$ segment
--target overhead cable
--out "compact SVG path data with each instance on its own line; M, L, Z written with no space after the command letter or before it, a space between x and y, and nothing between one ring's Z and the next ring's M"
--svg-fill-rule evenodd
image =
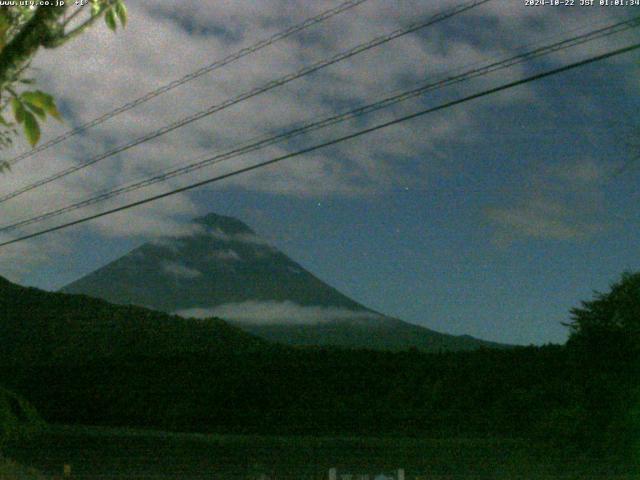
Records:
M302 77L386 43L400 37L440 22L493 0L473 0L432 16L428 20L412 24L406 27L397 29L390 33L379 37L309 66L229 99L219 104L213 105L206 109L186 117L140 137L130 142L98 155L90 159L61 171L4 195L0 196L0 203L4 202L95 164L103 160L164 135L170 132L263 93Z
M221 68L290 36L359 5L369 0L349 0L289 28L231 54L224 58L203 67L147 93L142 96L58 136L46 142L7 161L11 167L20 161L33 156L78 134L83 132L135 107L213 71Z
M257 170L276 163L315 151L395 125L480 98L487 96L554 75L639 49L640 43L618 49L580 61L540 73L452 101L448 102L385 122L309 147L227 173L223 174L124 205L45 229L0 243L0 247L23 241L66 228L129 209L206 185L221 181L238 175Z

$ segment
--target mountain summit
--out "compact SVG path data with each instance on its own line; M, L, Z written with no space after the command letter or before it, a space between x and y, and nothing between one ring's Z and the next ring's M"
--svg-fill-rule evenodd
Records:
M207 318L217 316L236 324L245 330L273 341L292 344L394 349L414 347L429 350L450 350L471 349L492 344L466 336L445 335L374 312L331 287L269 244L239 219L211 213L192 222L192 234L176 237L164 237L140 246L117 260L64 287L64 293L81 293L121 304L134 304L187 317Z
M247 225L232 217L210 214L193 221L192 235L179 237L165 237L143 245L117 260L70 284L61 290L66 293L82 293L99 297L114 303L140 305L169 313L191 311L201 317L210 310L212 317L219 308L228 313L233 306L246 306L253 319L257 308L271 306L281 312L288 307L329 307L362 312L369 310L318 279L254 233Z

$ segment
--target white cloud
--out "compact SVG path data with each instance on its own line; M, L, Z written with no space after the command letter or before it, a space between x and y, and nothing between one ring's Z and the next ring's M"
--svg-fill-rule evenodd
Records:
M413 85L463 67L512 54L520 46L549 41L580 26L587 28L612 16L615 9L587 8L574 9L526 8L512 0L498 0L431 28L402 38L199 121L3 204L3 223L10 223L84 198L96 192L178 165L207 153L221 151L251 138L286 129L292 125L377 99L402 86ZM43 141L96 117L230 53L338 4L334 1L290 2L283 0L181 2L179 10L169 0L152 0L130 3L130 24L114 35L102 24L61 48L39 52L34 64L40 85L57 97L65 117L65 125L48 122L43 130ZM311 29L303 35L289 38L148 102L16 166L0 185L2 195L217 103L424 16L458 4L455 0L437 2L372 0ZM397 185L425 181L443 146L468 142L480 131L476 114L486 107L473 103L440 116L398 126L226 181L223 185L276 194L305 197L317 195L364 196L384 192ZM151 237L185 231L184 218L196 216L209 208L186 194L182 194L93 221L84 227L104 237L144 236ZM295 146L275 146L260 152L175 179L63 217L70 220L158 193L292 151ZM359 122L350 122L304 138L298 145L324 141L350 130L416 110L421 105L413 101ZM558 59L579 58L620 42L614 36L596 46L570 51ZM539 91L525 89L495 100L514 104L535 98ZM4 153L7 158L28 148L24 144ZM482 87L497 77L475 82L469 90ZM11 269L9 256L0 259L0 268ZM30 242L25 249L37 255L38 242ZM419 157L422 165L419 179L413 166ZM496 79L506 79L523 73L520 69ZM59 218L44 225L57 225Z
M290 301L279 302L275 301L246 301L238 303L230 303L210 308L195 308L187 309L176 312L180 316L192 318L201 318L216 317L251 324L313 324L337 321L369 320L382 318L376 313L354 311L346 308L315 306L302 306Z
M598 186L611 177L613 170L620 167L616 165L606 164L590 159L584 159L578 162L564 162L550 168L550 173L565 184L577 188L592 188Z
M177 277L189 279L196 278L202 275L202 272L179 263L173 262L165 262L161 265L164 271L173 275Z
M547 239L572 240L588 236L599 230L597 225L586 221L582 221L576 217L574 209L561 203L538 198L513 207L501 207L488 209L487 214L489 219L499 226L501 230L498 235L499 240L506 241L513 236L521 236Z
M572 162L567 161L540 169L527 178L525 186L517 190L508 204L490 207L485 210L486 216L496 229L496 241L500 244L507 245L517 238L532 238L562 240L573 240L590 237L603 230L607 221L606 208L603 198L603 187L616 165L598 163L590 158Z
M2 255L0 258L0 264L2 268L0 275L6 277L14 283L23 284L27 283L27 279L33 270L45 268L51 263L51 257L65 258L74 255L73 244L73 238L67 234L59 236L47 238L43 236L34 239L29 242L21 242L2 247ZM10 240L8 236L0 235L0 241Z
M148 242L153 245L168 250L174 254L176 254L180 251L183 246L182 241L178 240L167 237L157 237L152 239Z
M209 235L218 240L221 240L227 242L234 242L266 246L270 246L268 242L264 239L257 235L252 233L243 233L229 234L224 232L218 228L214 228L208 232Z
M235 251L231 249L224 250L214 250L209 253L210 258L215 260L228 261L241 261L241 256Z

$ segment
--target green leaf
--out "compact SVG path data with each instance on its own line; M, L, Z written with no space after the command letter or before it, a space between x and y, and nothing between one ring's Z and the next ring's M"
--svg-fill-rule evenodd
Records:
M19 99L14 97L13 99L12 97L11 103L14 115L15 118L18 123L22 123L24 119L25 113L27 113L22 103Z
M36 145L40 138L40 128L38 123L34 115L27 111L25 111L24 120L24 128L27 139L32 147Z
M52 96L48 95L41 91L29 91L21 94L21 98L28 104L44 109L47 104L52 100Z
M10 125L10 123L6 121L6 119L0 113L0 124L4 126L9 127Z
M91 8L91 14L92 16L96 16L100 14L102 11L103 6L97 1L92 1Z
M115 32L117 28L116 18L116 14L113 8L105 14L105 21L108 28Z
M25 102L25 104L28 108L30 110L38 116L41 120L45 120L46 119L46 115L45 111L41 108L28 102Z
M121 23L122 27L126 27L127 20L128 16L127 8L125 4L124 5L124 1L121 0L116 3L115 10L116 14L119 19Z
M10 26L10 24L7 20L3 15L0 15L0 48L3 48L5 45L7 40L6 35L8 30Z
M8 30L11 26L11 22L9 18L4 10L0 10L0 41L2 46L4 46L7 40L5 36Z
M37 92L42 95L45 101L43 107L46 112L51 116L55 118L60 121L62 121L61 116L57 108L54 98L50 95L40 91Z
M51 116L61 121L61 116L56 106L54 98L50 95L37 89L37 91L26 92L21 95L27 104L37 115L42 117L39 111L35 110L30 107L34 106L43 113L47 113Z
M11 168L10 164L6 161L2 161L1 163L0 161L0 173L4 173L6 171L11 172Z
M55 104L55 102L46 105L45 108L46 113L53 117L57 120L61 122L62 122L62 118Z

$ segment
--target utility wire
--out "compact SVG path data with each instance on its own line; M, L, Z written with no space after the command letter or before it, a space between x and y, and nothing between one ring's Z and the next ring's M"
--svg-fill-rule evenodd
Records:
M242 49L222 59L201 68L145 94L138 98L58 136L29 151L23 153L7 161L10 167L21 161L62 142L63 141L100 124L116 116L199 77L225 66L299 32L368 1L369 0L348 0L333 8L325 11L285 30L277 33L250 46Z
M248 99L334 64L413 32L440 22L493 0L473 0L432 16L428 20L416 23L395 30L389 34L377 37L372 40L329 58L306 67L302 69L244 93L172 123L121 146L94 157L82 163L73 166L0 197L0 203L4 202L92 165L98 162L170 132Z
M227 173L223 174L125 205L42 230L0 243L0 247L5 246L66 228L98 218L119 212L209 184L268 166L279 162L324 148L386 128L410 120L493 94L570 70L639 49L640 43L635 44L577 62L537 74L452 101L389 121L309 147Z
M217 154L175 169L163 172L148 178L115 188L67 206L0 227L0 234L17 228L36 223L128 193L166 180L184 174L243 155L292 138L389 107L393 105L419 96L428 92L512 67L523 62L625 31L640 26L640 16L631 19L614 24L548 45L541 47L477 68L433 82L424 84L417 88L399 93L370 104L292 129L274 136L268 136L222 153Z

